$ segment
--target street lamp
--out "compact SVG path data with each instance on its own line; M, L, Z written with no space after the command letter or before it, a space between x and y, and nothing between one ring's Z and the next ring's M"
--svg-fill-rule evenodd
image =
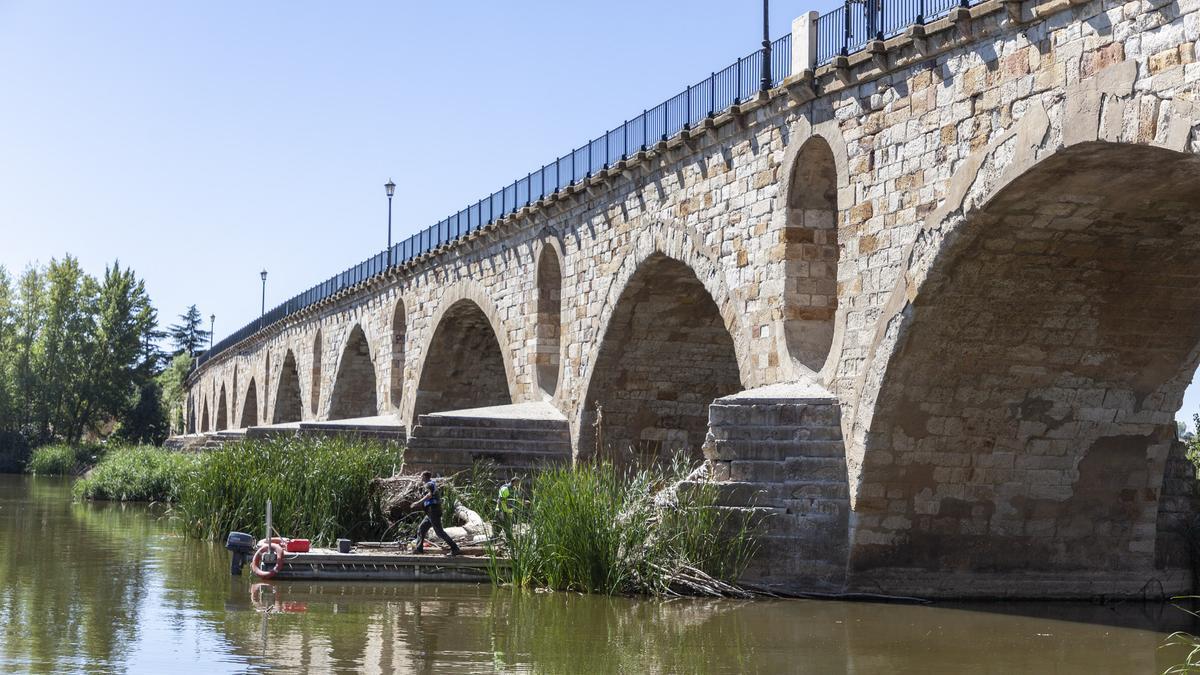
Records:
M260 313L260 330L262 327L262 321L265 314L265 284L268 273L265 269L260 272L260 277L262 281L262 297Z
M211 353L213 342L213 338L215 326L215 314L210 314L210 351Z
M770 89L772 81L771 66L771 45L769 33L769 0L763 0L763 13L762 70L760 86L761 91L766 92Z
M388 199L388 229L387 252L387 266L390 268L392 264L392 200L396 186L389 177L389 181L385 185L386 194Z

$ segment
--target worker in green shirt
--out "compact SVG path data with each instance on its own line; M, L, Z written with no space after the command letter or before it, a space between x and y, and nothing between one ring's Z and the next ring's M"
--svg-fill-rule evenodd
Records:
M515 476L500 486L497 501L497 513L502 526L507 531L513 523L514 512L518 503L519 495L520 478Z

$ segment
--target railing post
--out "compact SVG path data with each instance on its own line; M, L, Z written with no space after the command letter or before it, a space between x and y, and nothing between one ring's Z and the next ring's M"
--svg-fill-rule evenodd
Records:
M816 70L819 36L818 29L819 12L815 11L808 11L792 21L792 74L797 75L807 70Z
M712 118L715 114L715 71L712 71L709 80L709 89L710 103L708 117Z
M763 30L762 53L762 62L760 86L760 91L767 92L770 88L772 82L771 65L771 44L769 32L769 0L763 0Z
M643 138L642 139L641 149L644 150L646 149L648 138L648 109L644 109L642 117Z
M843 56L848 56L848 48L851 36L851 23L850 12L851 0L845 0L843 7L844 28L843 37L843 44L840 53Z

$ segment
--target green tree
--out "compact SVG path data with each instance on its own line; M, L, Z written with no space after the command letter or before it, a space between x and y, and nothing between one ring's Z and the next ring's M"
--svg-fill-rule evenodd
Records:
M44 325L39 335L36 364L40 382L41 400L36 421L42 433L59 435L69 442L78 442L84 430L85 413L94 383L86 380L85 375L96 357L96 308L98 289L95 280L85 274L74 256L67 255L60 261L53 258L47 268L47 293Z
M16 415L16 424L20 427L34 426L39 405L40 383L36 364L38 360L37 352L45 314L45 277L37 267L30 265L22 274L17 283L17 301L14 311L12 342L14 408Z
M179 315L180 322L168 327L167 334L170 338L177 354L184 353L194 357L197 353L206 343L211 333L202 328L203 319L196 305L192 304L184 314Z
M106 268L104 280L99 289L92 361L85 386L88 396L75 421L82 427L92 427L98 419L122 419L140 404L145 386L152 381L157 361L157 351L146 347L146 343L153 343L156 326L156 315L142 282L127 268L122 271L119 261Z
M17 425L17 414L14 389L15 377L14 373L16 350L14 341L15 329L15 302L11 279L6 269L0 265L0 433L14 430Z
M181 352L172 359L169 365L157 378L160 388L163 404L166 409L170 423L171 431L177 433L184 433L186 429L186 422L184 406L184 401L186 380L192 369L194 358L186 352Z

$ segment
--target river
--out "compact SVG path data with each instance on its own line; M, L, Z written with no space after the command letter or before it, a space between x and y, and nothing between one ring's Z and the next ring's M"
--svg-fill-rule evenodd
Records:
M1156 603L1034 603L909 605L815 601L641 600L560 593L520 593L473 584L255 583L248 577L231 578L224 548L178 535L163 510L137 505L71 503L69 480L0 475L0 672L316 672L777 673L1159 673L1182 656L1177 648L1160 649L1170 631L1200 629L1179 609Z

